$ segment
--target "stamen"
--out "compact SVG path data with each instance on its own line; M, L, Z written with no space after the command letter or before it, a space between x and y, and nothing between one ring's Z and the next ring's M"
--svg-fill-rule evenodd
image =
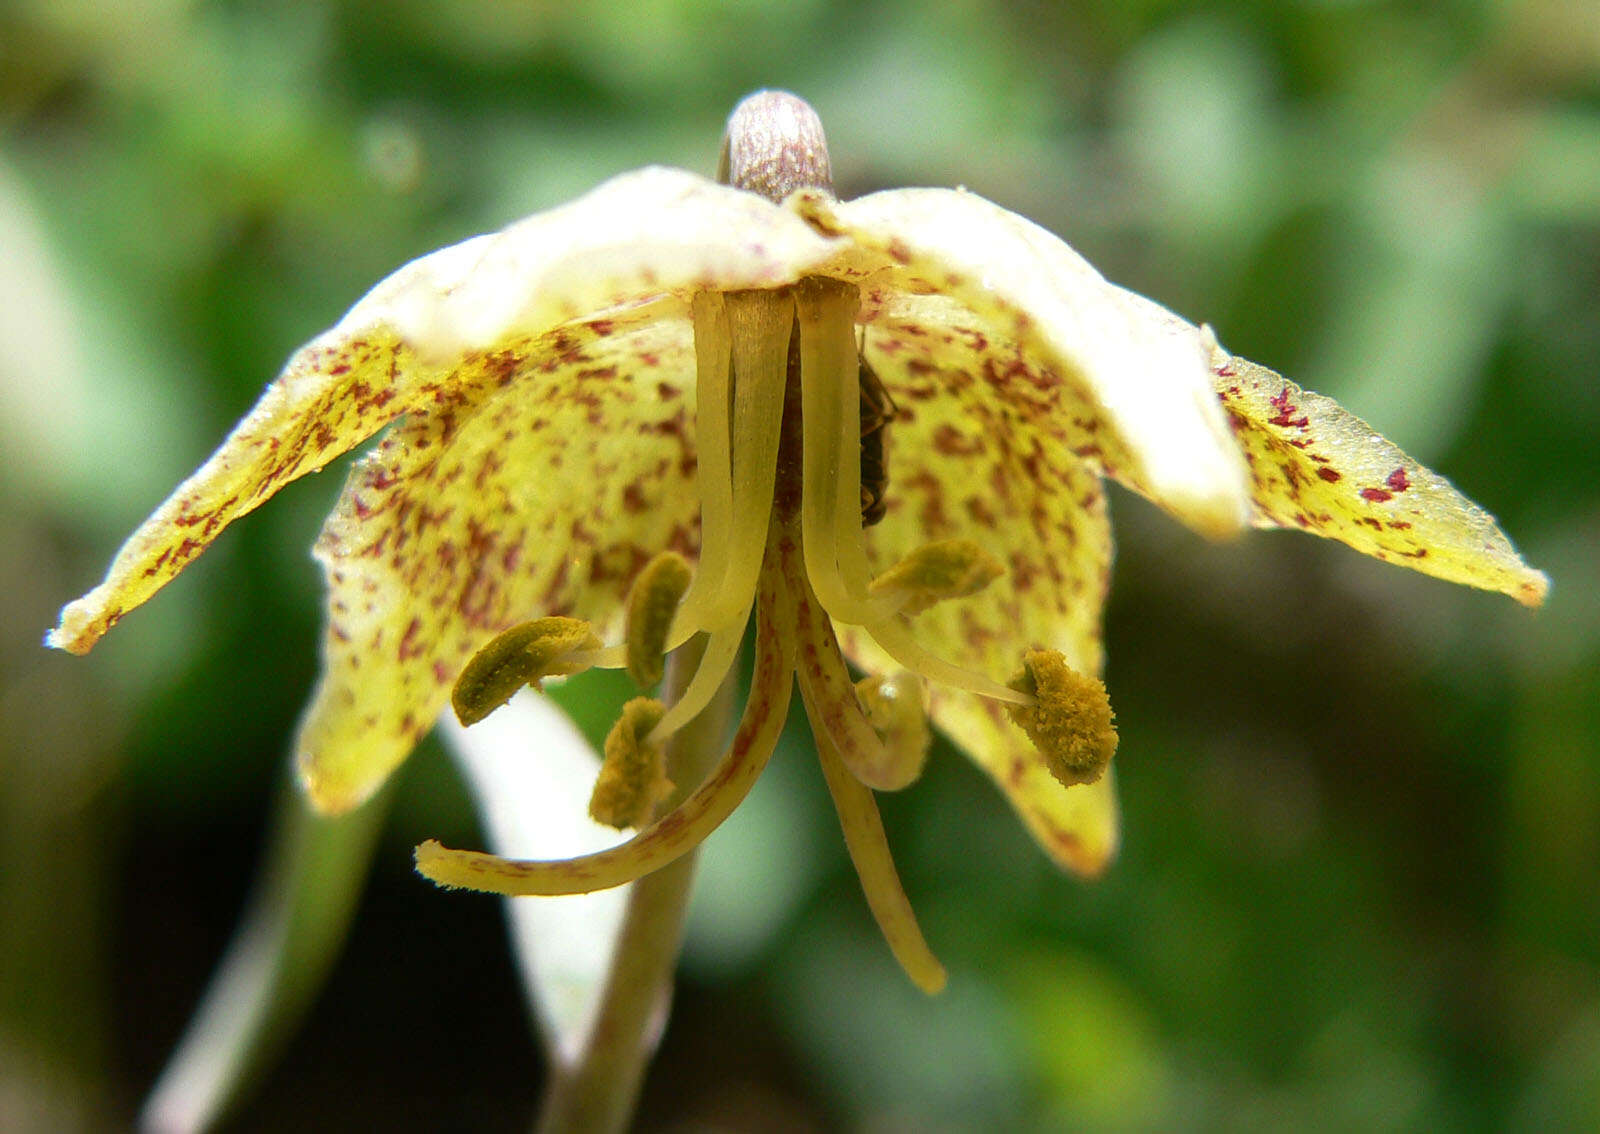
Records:
M796 287L801 343L803 446L802 530L807 574L828 614L844 623L861 624L885 617L892 608L867 596L868 571L861 528L859 355L853 329L860 296L857 287L835 280L809 276Z
M672 791L673 785L665 773L665 753L660 746L649 743L644 737L659 721L664 711L663 703L649 698L635 698L625 704L620 718L606 738L603 763L591 796L589 814L595 821L620 829L640 827L650 820L655 809Z
M920 760L908 766L884 740L866 715L846 666L831 621L812 590L798 556L784 556L783 575L797 610L797 673L807 710L816 732L824 733L852 775L864 785L877 790L898 790L911 784L921 772Z
M947 540L924 545L872 581L869 591L895 602L902 614L912 617L944 599L970 597L1004 574L1005 568L996 558L977 544L968 540Z
M444 888L463 888L509 896L584 893L620 885L657 870L696 847L743 801L771 756L787 715L793 684L794 649L793 610L775 579L776 571L763 572L757 622L756 660L750 696L729 750L712 774L679 806L624 843L603 851L566 860L521 862L483 853L449 849L430 839L415 850L416 870Z
M700 443L703 539L700 566L675 618L665 646L675 648L698 630L711 632L705 654L684 694L652 732L651 741L657 744L700 712L709 702L734 661L747 624L763 559L773 498L794 307L788 290L738 292L696 301L696 339L702 385L698 392L697 427ZM730 352L720 369L710 352L721 350ZM732 428L727 410L731 386Z
M732 343L733 414L731 438L733 526L728 569L719 595L715 596L704 628L711 631L746 621L763 559L773 496L787 369L789 340L794 322L794 301L787 290L734 292L724 295Z
M856 287L822 277L807 277L795 289L800 329L803 436L803 495L801 513L806 576L828 615L845 624L859 624L898 664L942 684L1006 702L1027 703L1029 698L1006 686L933 657L916 644L886 597L869 595L870 577L862 528L859 493L860 449L859 358L852 328L859 297Z
M916 642L906 624L896 616L862 626L863 631L899 665L939 684L1010 704L1025 706L1033 704L1033 697L1028 693L995 681L983 675L968 671L931 654Z
M697 451L696 486L701 508L701 543L698 565L688 591L679 607L664 651L676 648L709 623L712 605L722 593L730 562L733 522L733 484L731 466L731 431L730 422L732 345L726 306L720 292L696 293L692 306L697 368L695 437Z
M1065 786L1091 783L1101 778L1109 765L1117 745L1114 717L1104 683L1073 670L1058 651L1035 649L1026 652L1023 671L1011 684L1034 697L1034 704L1007 709L1014 721L1025 731L1046 762L1051 773Z
M646 689L653 687L662 679L669 632L683 596L691 581L691 571L686 560L675 552L664 552L652 559L641 571L631 587L627 603L626 636L628 673L640 687Z
M509 700L525 684L541 690L544 677L569 676L590 667L601 644L586 621L552 615L521 624L500 633L469 660L452 689L452 704L459 719L465 727L477 723Z
M851 775L824 730L815 730L819 760L838 815L847 846L870 909L894 956L913 983L929 995L942 991L946 983L946 971L929 949L897 874L872 792Z
M919 778L926 761L931 742L931 734L928 725L924 684L915 674L903 671L892 675L872 675L857 682L855 689L868 719L881 737L897 771L897 777L909 783Z
M745 623L740 622L710 634L701 660L683 694L668 710L654 728L649 738L650 743L659 744L699 714L710 702L737 658L744 637Z
M722 616L717 609L729 593L728 577L731 570L734 518L730 409L732 402L732 339L724 296L719 292L700 292L693 297L692 310L697 369L696 424L696 489L701 505L701 543L698 564L688 590L680 602L662 653L678 648L696 633L710 628ZM598 655L594 664L614 669L629 664L626 643L604 648ZM741 628L748 620L748 604L737 615Z

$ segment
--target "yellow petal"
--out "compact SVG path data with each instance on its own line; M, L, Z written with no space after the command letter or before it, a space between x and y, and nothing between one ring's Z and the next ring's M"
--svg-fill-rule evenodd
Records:
M697 549L692 330L683 313L676 318L618 318L575 323L536 340L509 340L461 365L504 376L506 382L460 383L457 396L407 418L354 471L316 546L330 588L324 675L301 731L298 750L302 780L319 808L337 813L364 800L431 726L465 661L505 627L542 615L563 614L589 620L603 641L619 638L625 596L637 572L657 553L670 548L692 558Z
M794 282L823 263L839 242L823 238L792 214L754 194L731 189L685 171L652 167L617 176L572 203L530 217L479 243L476 253L447 292L419 286L391 298L394 325L428 358L448 362L464 351L481 349L512 333L532 333L654 294L673 293L684 299L695 290L763 289Z
M300 350L222 446L126 542L101 585L65 609L47 644L85 654L108 628L170 580L232 521L260 504L285 484L346 452L403 413L471 397L471 385L507 376L493 369L495 350L612 307L625 309L668 293L681 297L700 287L753 288L793 282L826 257L833 243L778 206L681 171L653 168L619 176L569 205L527 219L497 234L475 238L409 263L373 289L337 326Z
M1058 416L1079 435L1075 447L1087 451L1182 520L1209 535L1231 534L1248 520L1248 498L1243 465L1209 385L1207 346L1200 332L1148 301L1109 284L1085 260L1055 236L1024 219L966 191L923 189L881 192L842 205L812 191L796 192L787 203L823 232L852 238L826 271L860 283L865 321L874 322L883 304L908 295L941 295L967 309L967 324L976 335L1017 345L1027 372L998 369L980 376L987 382L1017 386L1015 396Z
M62 610L59 625L47 638L47 644L78 654L87 653L107 630L152 595L201 553L230 522L258 506L289 482L324 465L367 438L418 401L418 375L410 353L387 328L371 327L330 332L298 351L280 377L210 459L190 477L146 520L120 549L103 583Z
M1447 580L1504 593L1533 608L1541 604L1548 588L1547 576L1525 564L1491 517L1441 477L1422 466L1329 398L1303 390L1274 372L1216 348L1213 379L1250 465L1257 526L1299 528L1338 540L1366 554Z
M971 539L995 555L1007 572L977 594L936 604L911 620L911 634L931 653L1002 681L1015 672L1029 646L1060 650L1074 670L1098 676L1102 666L1100 619L1113 551L1105 499L1099 477L1061 441L1063 425L1056 415L1028 415L1018 392L1032 383L998 384L983 380L988 372L1033 373L1026 362L1001 344L962 333L946 335L911 316L931 314L925 304L900 304L897 315L867 329L867 356L898 407L887 441L888 492L885 519L866 533L875 561L885 567L929 540ZM1083 874L1098 874L1115 851L1117 834L1115 800L1104 778L1095 784L1065 788L998 703L928 684L930 719L995 779L1042 846L1059 864ZM884 672L892 663L858 628L840 626L847 655L868 672Z

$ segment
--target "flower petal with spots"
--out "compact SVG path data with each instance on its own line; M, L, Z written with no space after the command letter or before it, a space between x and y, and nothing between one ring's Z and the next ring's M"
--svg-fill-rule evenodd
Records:
M758 288L790 283L827 257L835 244L792 215L762 200L678 170L649 168L615 178L568 205L528 218L499 233L467 240L410 263L376 286L339 324L301 349L219 449L124 543L102 584L65 608L46 644L83 654L126 613L152 596L231 523L304 473L313 472L367 439L401 414L470 395L468 387L500 380L490 356L501 341L530 338L577 319L703 288Z
M633 578L671 552L701 561L664 623L629 640L654 655L705 633L696 668L642 741L669 743L725 686L754 611L757 672L738 731L711 774L624 844L578 860L516 861L424 843L417 866L438 883L511 894L565 894L627 883L688 852L737 806L775 747L796 672L868 904L912 979L929 991L944 983L894 872L870 788L901 789L922 769L927 714L996 781L1051 858L1087 876L1101 872L1117 848L1110 704L1102 683L1101 617L1113 554L1102 477L1113 476L1209 537L1244 526L1299 526L1419 570L1540 603L1547 587L1481 510L1337 406L1219 348L1211 332L1105 280L1059 238L964 190L901 190L836 202L820 122L794 95L762 91L736 108L724 156L726 186L658 167L619 176L570 204L422 258L380 283L340 324L303 349L224 444L127 542L101 586L66 608L49 644L81 653L180 570L233 519L388 425L389 436L355 467L315 549L330 584L323 678L299 734L299 772L315 805L333 813L361 804L431 726L461 669L490 643L489 665L540 678L629 661L618 635ZM875 680L852 684L838 640L853 660ZM550 614L569 637L546 642Z
M910 620L916 639L934 653L981 672L1010 675L1028 647L1059 649L1074 669L1097 676L1102 669L1101 615L1113 552L1104 492L1097 472L1072 450L1088 434L1072 420L1076 407L1058 385L1049 384L1013 341L977 330L969 311L931 296L890 300L865 338L867 356L897 406L888 441L890 478L886 518L867 533L874 560L881 569L929 540L969 539L994 552L1007 574L976 595L934 606ZM1054 778L1027 737L1007 718L1000 703L934 685L929 686L929 716L995 780L1043 847L1058 863L1084 874L1099 874L1116 848L1115 795L1102 783L1065 788ZM857 628L840 627L847 655L869 673L887 669L889 659Z
M1549 585L1545 574L1527 566L1489 514L1329 398L1305 390L1268 369L1218 349L1212 361L1216 387L1250 467L1256 527L1298 528L1337 540L1371 556L1453 582L1504 593L1531 607L1541 606Z
M969 309L974 333L1012 341L1033 364L1029 377L1042 388L1060 389L1061 410L1077 418L1083 430L1100 434L1101 459L1163 507L1204 534L1221 537L1239 529L1249 517L1244 469L1209 385L1203 336L1147 300L1132 302L1057 236L977 196L958 189L889 190L844 203L816 193L797 193L787 203L825 233L850 237L827 273L859 282L866 321L876 320L875 305L898 293L942 296ZM990 382L1016 380L1003 372L989 375Z
M494 635L512 625L551 613L589 619L601 635L617 634L626 590L643 562L666 547L692 557L698 549L698 501L695 492L693 333L684 311L674 316L655 305L647 313L568 324L534 340L508 340L460 363L495 380L458 384L432 408L408 416L376 450L358 463L315 548L330 586L324 676L303 724L297 751L302 780L319 809L342 812L365 799L432 725L464 663Z

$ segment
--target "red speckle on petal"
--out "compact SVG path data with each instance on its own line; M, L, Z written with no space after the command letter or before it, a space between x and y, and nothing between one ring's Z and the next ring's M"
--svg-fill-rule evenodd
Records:
M1382 489L1374 488L1361 488L1359 495L1364 499L1371 502L1378 503L1389 501L1392 497L1392 493Z
M943 423L934 431L932 442L937 452L951 456L961 456L974 455L983 451L983 442L980 437L963 435L958 429L948 423Z
M1406 491L1411 485L1403 467L1398 467L1390 473L1385 482L1392 491L1398 493Z
M1322 466L1317 468L1317 475L1323 480L1330 483L1336 483L1342 479L1342 474L1330 467L1326 466Z
M398 648L398 657L400 661L407 661L421 654L421 649L415 640L421 628L420 618L413 618L409 623L400 641Z
M1269 424L1281 427L1306 428L1308 424L1308 418L1304 416L1293 417L1298 407L1291 402L1291 388L1285 384L1279 394L1270 399L1271 406L1278 412L1269 420Z
M624 488L622 496L622 505L625 512L636 515L641 514L649 508L649 502L638 484L630 481Z

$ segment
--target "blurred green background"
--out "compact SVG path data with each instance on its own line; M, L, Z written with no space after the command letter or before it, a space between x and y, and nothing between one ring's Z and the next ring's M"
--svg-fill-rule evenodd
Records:
M942 746L923 784L883 803L905 882L953 982L927 1001L899 975L871 925L801 733L738 816L710 844L675 1014L645 1093L640 1128L790 1130L1181 1129L1600 1129L1600 24L1590 0L1258 3L760 0L652 0L631 4L113 2L5 0L0 9L0 1128L91 1131L126 1125L176 1041L244 906L292 727L314 675L321 599L308 547L342 480L342 464L252 516L85 661L39 648L60 604L92 586L122 538L211 449L290 353L399 262L576 195L612 173L656 161L711 173L724 115L751 88L785 86L812 100L827 123L841 196L897 185L965 185L1058 231L1112 278L1216 327L1225 344L1341 401L1488 508L1555 586L1543 613L1402 572L1317 540L1277 532L1210 547L1123 492L1115 498L1120 544L1107 633L1127 834L1120 864L1092 886L1055 873L983 777ZM495 902L439 893L410 873L412 843L481 841L452 770L433 741L403 770L347 950L235 1129L524 1129L539 1093L540 1065Z

